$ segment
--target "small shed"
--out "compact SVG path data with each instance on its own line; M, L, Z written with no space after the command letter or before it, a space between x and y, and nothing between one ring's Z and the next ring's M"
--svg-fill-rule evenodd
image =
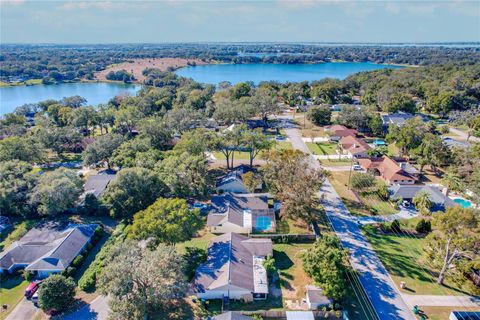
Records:
M312 285L307 285L306 288L306 301L307 305L310 310L316 310L321 307L326 306L328 306L334 302L329 298L327 296L323 295L323 291L322 289Z

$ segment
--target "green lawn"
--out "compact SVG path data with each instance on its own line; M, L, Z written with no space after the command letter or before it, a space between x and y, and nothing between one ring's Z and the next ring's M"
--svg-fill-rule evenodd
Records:
M291 142L287 141L276 141L275 146L274 144L273 149L278 150L292 150L293 148Z
M408 294L439 295L461 295L463 288L458 288L455 283L446 281L446 286L441 286L435 283L435 270L432 270L429 262L425 261L422 255L422 249L425 244L425 239L415 238L405 235L381 234L372 228L368 227L364 229L364 233L378 255L384 265L387 269L398 288L401 281L406 283L408 290L400 290Z
M207 249L211 239L215 237L215 235L211 233L206 229L203 230L198 233L198 236L192 238L191 240L176 244L177 250L181 253L185 253L185 248L188 247L198 248L203 249Z
M308 226L304 225L304 223L302 222L297 222L290 219L286 220L280 220L280 219L276 221L276 233L279 234L311 234L312 232L310 231Z
M8 308L6 312L2 310L0 313L0 319L5 319L7 316L22 299L24 294L24 291L28 284L28 281L23 280L22 276L16 276L14 277L9 277L6 279L2 278L0 282L0 305L8 305Z
M359 193L360 199L363 203L368 211L375 215L387 215L394 214L398 212L389 202L382 199L375 193L369 193L367 194Z
M234 154L234 160L237 159L248 160L249 158L249 153L247 152L240 152L236 151L232 154ZM219 160L224 160L226 159L225 155L221 152L214 152L212 153L215 158Z
M350 166L352 163L352 161L348 159L333 160L333 158L328 160L326 159L321 159L320 161L321 165L326 166Z
M333 155L337 154L336 152L337 146L336 144L324 142L322 143L318 143L306 142L306 144L309 149L313 154L318 155Z

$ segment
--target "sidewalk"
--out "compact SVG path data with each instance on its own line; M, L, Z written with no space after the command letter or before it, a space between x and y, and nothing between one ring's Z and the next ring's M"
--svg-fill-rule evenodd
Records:
M403 300L408 304L411 308L416 305L424 307L428 306L435 307L464 307L473 308L478 307L480 310L480 297L466 296L467 295L457 296L450 296L428 295L410 295L402 293Z

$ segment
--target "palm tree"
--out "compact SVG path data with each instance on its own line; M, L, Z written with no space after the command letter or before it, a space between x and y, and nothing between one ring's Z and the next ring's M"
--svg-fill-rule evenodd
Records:
M418 192L413 199L413 203L416 209L423 215L427 215L429 214L433 204L430 198L430 194L426 191L422 190L423 191Z
M441 182L444 186L445 184L446 190L445 194L447 197L450 190L457 191L461 191L463 188L463 183L460 177L454 173L452 172L446 172L441 181Z

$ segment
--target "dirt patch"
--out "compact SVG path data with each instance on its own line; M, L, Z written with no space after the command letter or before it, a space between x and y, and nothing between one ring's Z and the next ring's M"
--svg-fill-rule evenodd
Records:
M200 59L166 58L145 58L143 59L132 59L127 62L122 63L109 66L105 70L95 73L95 79L102 81L107 81L106 76L110 71L116 71L125 70L130 73L132 73L137 80L137 82L143 83L145 76L143 76L142 71L148 68L155 68L166 72L170 67L175 69L187 66L189 64L203 65L208 64Z

